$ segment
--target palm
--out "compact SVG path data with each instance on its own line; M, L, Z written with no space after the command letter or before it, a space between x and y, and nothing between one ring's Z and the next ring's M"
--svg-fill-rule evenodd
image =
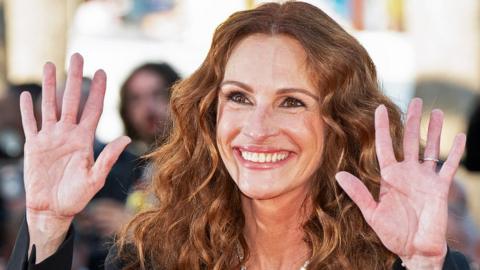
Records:
M447 192L437 184L442 181L433 170L423 168L422 164L412 164L408 162L401 162L382 169L383 178L388 178L392 183L390 186L387 182L382 183L380 200L370 217L370 224L380 237L387 248L400 256L409 255L416 251L423 253L441 252L444 247L446 228Z
M57 120L55 94L55 73L53 64L47 64L45 68L42 103L42 129L37 131L30 97L24 93L21 98L22 118L26 135L25 154L25 170L24 174L27 205L27 210L61 217L72 216L81 211L97 191L102 187L108 172L120 153L128 142L125 138L121 138L108 145L95 163L93 156L93 143L95 129L101 113L105 86L105 74L101 71L97 72L92 83L92 89L79 122L77 124L77 116L82 74L82 59L80 55L73 55L63 102L62 111L60 120Z
M47 131L28 142L25 147L26 154L25 183L27 187L26 191L28 200L27 207L31 209L42 210L50 210L63 215L73 215L79 211L83 207L80 202L85 202L84 196L88 197L95 193L95 188L93 183L88 183L91 178L90 173L90 169L93 163L93 155L88 144L81 141L92 136L84 131L74 127L61 127L59 132L55 133ZM36 181L43 178L42 182Z
M443 256L446 249L447 199L449 187L463 151L465 140L464 135L458 135L455 139L452 149L447 160L438 173L436 169L436 163L432 161L419 162L419 132L421 112L421 100L415 99L410 106L408 112L404 138L404 160L400 162L396 160L392 147L392 143L389 131L388 117L385 107L381 106L377 109L375 117L376 131L376 149L381 171L380 193L379 200L375 201L363 183L354 176L346 172L340 172L337 176L338 182L346 192L359 207L367 222L376 233L382 242L388 249L402 258ZM431 116L426 147L424 154L425 158L438 157L440 136L443 119L442 111L434 110Z

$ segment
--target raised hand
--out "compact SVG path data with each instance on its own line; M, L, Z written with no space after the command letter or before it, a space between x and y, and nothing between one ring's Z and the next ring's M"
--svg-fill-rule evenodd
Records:
M458 134L455 138L448 157L438 173L436 169L436 164L439 153L440 138L443 120L443 113L439 110L432 110L428 130L426 146L423 157L419 157L420 127L422 104L421 99L415 98L409 105L405 127L403 145L404 161L397 161L393 150L389 127L388 113L383 105L379 106L375 113L376 150L381 172L381 183L379 201L375 201L370 192L360 180L348 172L339 172L336 177L339 184L360 209L365 219L379 237L382 242L389 250L398 255L409 269L441 269L447 249L446 242L447 216L448 210L447 199L449 188L463 153L465 142L465 134Z
M95 162L93 155L93 144L95 132L102 110L106 84L106 74L101 70L97 71L94 76L89 96L79 120L77 120L81 91L83 67L83 60L80 54L74 54L71 59L61 110L61 117L57 120L56 107L56 85L55 66L51 63L45 64L44 68L42 98L42 118L41 129L38 130L33 111L32 99L28 92L21 93L20 101L22 121L26 138L24 176L26 195L27 221L29 228L31 243L37 245L37 263L54 252L63 240L74 215L81 211L103 185L107 175L120 154L130 141L129 137L121 137L107 145Z

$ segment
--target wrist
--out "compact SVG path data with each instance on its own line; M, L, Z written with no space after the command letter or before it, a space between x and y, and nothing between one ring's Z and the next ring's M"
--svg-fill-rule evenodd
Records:
M406 269L411 270L442 270L445 260L448 249L445 243L444 249L437 255L430 256L418 255L414 255L407 257L400 257L402 264Z
M73 216L59 216L48 213L42 212L41 213L36 211L27 209L26 216L30 241L28 254L30 254L33 245L36 245L36 262L37 264L55 253L64 240L66 236L73 219Z

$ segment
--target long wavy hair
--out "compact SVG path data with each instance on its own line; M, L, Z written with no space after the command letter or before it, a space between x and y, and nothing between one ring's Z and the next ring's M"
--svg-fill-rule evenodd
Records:
M220 157L216 144L216 120L217 94L229 56L239 41L252 34L286 35L299 41L307 53L308 71L321 96L321 116L325 124L325 135L321 162L312 179L309 199L314 207L304 224L305 242L310 246L312 255L308 269L388 269L393 263L394 255L386 249L373 231L366 223L357 207L335 181L335 174L341 170L349 171L360 178L377 199L379 192L380 173L374 147L374 110L382 103L388 108L392 136L397 157L402 158L400 150L402 127L400 110L379 90L375 66L365 50L357 41L321 10L309 4L298 2L287 2L282 4L272 3L262 5L252 10L236 12L217 28L208 55L198 70L175 86L172 93L171 106L173 128L166 144L159 148L150 155L155 168L150 190L157 200L155 207L139 214L126 226L119 239L120 255L126 269L237 269L249 259L249 247L242 233L245 223L240 202L240 192L228 173ZM245 256L239 256L240 249Z

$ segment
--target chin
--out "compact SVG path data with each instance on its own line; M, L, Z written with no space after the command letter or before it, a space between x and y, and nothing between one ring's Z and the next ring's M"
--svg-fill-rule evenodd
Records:
M267 185L262 185L262 186L255 183L252 184L250 181L246 180L241 180L238 186L239 189L244 196L251 199L260 200L266 200L274 198L280 195L282 193L280 192L270 185L266 186Z

